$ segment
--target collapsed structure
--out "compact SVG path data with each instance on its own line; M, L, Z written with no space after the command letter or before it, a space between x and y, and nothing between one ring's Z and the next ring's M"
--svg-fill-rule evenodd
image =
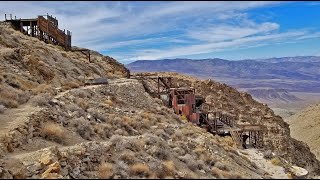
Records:
M210 132L214 134L223 135L230 135L239 148L246 148L249 146L256 148L263 148L264 141L263 140L263 134L265 130L265 126L258 124L250 124L242 125L235 123L233 114L222 112L217 110L210 104L206 103L203 97L196 95L195 89L192 87L173 87L171 81L171 77L161 76L152 76L140 75L138 74L131 77L141 81L145 89L150 95L154 97L159 98L163 101L166 106L172 108L176 114L186 117L188 121L206 129ZM156 89L148 86L148 82L152 82L156 84Z

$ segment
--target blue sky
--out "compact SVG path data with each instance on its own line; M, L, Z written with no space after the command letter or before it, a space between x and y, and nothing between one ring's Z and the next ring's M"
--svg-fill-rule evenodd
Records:
M72 41L73 45L92 49L104 54L115 58L125 64L137 60L147 60L171 58L222 58L232 60L309 55L320 56L320 2L295 2L257 1L213 2L180 1L163 2L159 1L147 2L128 2L124 1L116 2L69 1L63 2L2 2L0 4L0 14L11 13L19 18L29 18L48 13L56 17L59 21L59 28L72 30Z

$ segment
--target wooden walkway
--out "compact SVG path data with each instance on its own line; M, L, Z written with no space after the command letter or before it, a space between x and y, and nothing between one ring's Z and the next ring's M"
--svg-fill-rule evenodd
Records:
M67 30L67 31L59 29L58 26L58 20L47 14L48 15L39 15L37 18L25 19L12 18L12 16L10 13L10 19L5 13L5 22L11 23L12 27L17 30L23 33L32 37L36 37L44 42L56 45L59 45L65 48L65 50L71 50L71 32Z

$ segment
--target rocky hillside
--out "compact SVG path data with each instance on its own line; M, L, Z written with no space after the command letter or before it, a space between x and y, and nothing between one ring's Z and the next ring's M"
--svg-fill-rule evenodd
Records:
M196 93L205 98L207 102L215 106L217 110L219 110L236 115L235 118L238 124L244 124L248 123L253 124L262 124L267 126L267 132L265 132L264 137L265 148L276 152L289 161L302 167L306 167L312 171L319 171L319 162L315 159L315 155L311 153L309 148L305 143L296 140L290 137L290 132L289 125L279 116L275 115L273 111L265 104L261 104L253 99L250 94L243 92L239 92L235 89L229 86L210 80L199 80L190 76L181 75L176 73L144 73L142 74L165 75L165 76L169 75L173 77L173 85L177 87L182 87L191 86L196 88ZM310 168L311 166L316 169Z
M320 104L316 104L310 106L299 112L285 119L290 125L291 132L291 136L299 140L306 142L310 147L311 151L315 154L318 159L320 159L320 138L319 140L320 133L320 129L319 125L320 121Z
M136 80L127 78L130 73L124 66L110 57L94 53L91 64L81 52L66 52L56 46L46 44L35 38L27 37L7 27L0 26L1 57L0 88L0 178L267 178L276 177L270 169L256 163L248 152L237 149L231 137L224 137L214 136L203 129L186 122L176 115L159 100L151 97L144 89L142 84ZM289 177L291 173L278 166L285 166L278 158L283 158L295 165L305 168L309 171L308 177L313 177L319 173L319 163L310 152L306 145L289 137L288 125L279 117L274 116L272 111L266 106L255 102L247 93L240 93L231 87L210 80L202 81L173 74L175 83L180 86L189 85L196 87L198 92L218 108L235 113L239 122L263 122L269 127L265 138L267 156L275 158L268 162L282 172L282 177ZM109 77L109 84L105 85L82 86L87 77Z
M2 172L8 177L47 178L51 177L80 178L139 178L143 177L156 178L172 177L177 178L255 178L268 177L265 171L259 168L236 149L230 137L219 138L194 125L183 122L169 109L163 106L161 102L150 97L144 90L143 86L137 80L123 79L113 80L108 86L96 86L70 90L62 96L58 96L42 106L41 111L29 117L29 124L23 125L16 131L11 131L11 135L3 139L3 146Z
M45 92L53 93L56 88L60 88L65 89L77 87L83 84L86 78L95 77L124 77L128 76L129 72L124 66L113 59L113 58L96 53L92 53L92 63L89 63L87 57L80 52L67 52L62 50L59 46L49 45L35 38L26 36L10 28L1 26L0 31L0 103L6 107L4 108L14 108L27 102L32 96Z

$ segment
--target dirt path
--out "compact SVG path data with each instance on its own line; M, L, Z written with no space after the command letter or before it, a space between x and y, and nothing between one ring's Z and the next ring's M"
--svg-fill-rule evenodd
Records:
M256 163L257 166L262 169L266 171L271 177L271 178L280 179L289 179L289 178L285 172L285 170L283 167L272 164L271 161L264 158L263 159L263 154L256 149L244 149L246 150L241 150L240 153L243 152L242 154L246 155L252 162Z
M7 133L11 130L23 124L32 113L35 113L41 109L40 107L36 107L28 103L16 108L7 110L2 114L0 114L0 122L1 126L0 131L0 136L1 136Z

